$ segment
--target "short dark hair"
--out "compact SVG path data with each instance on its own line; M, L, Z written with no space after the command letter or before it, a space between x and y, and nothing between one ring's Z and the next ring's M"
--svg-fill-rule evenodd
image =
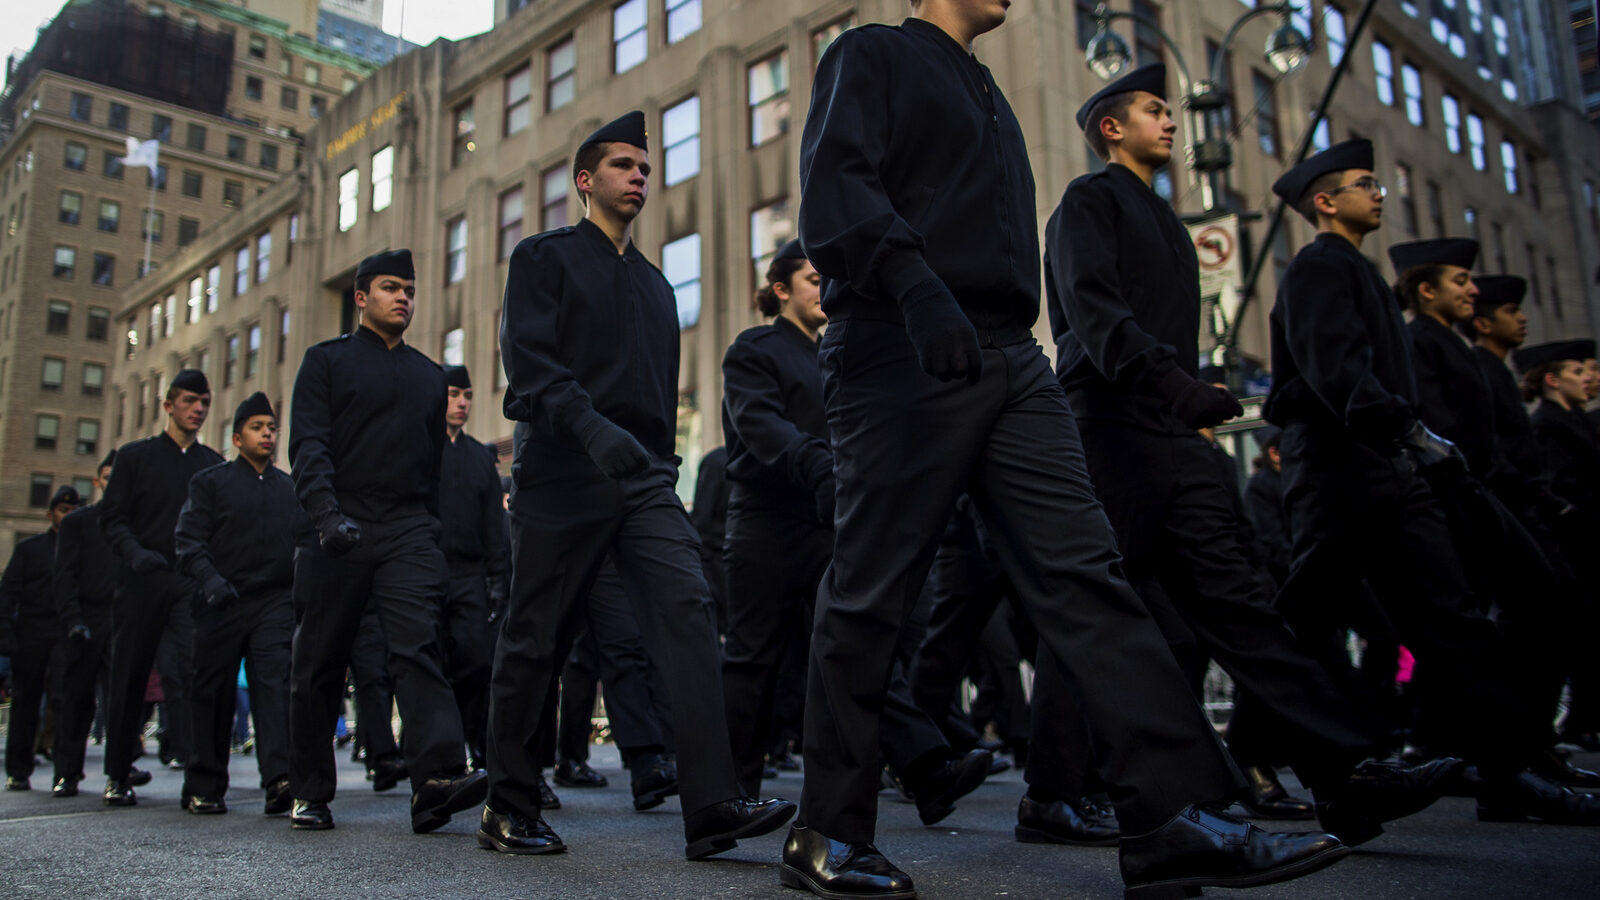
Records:
M1128 109L1136 95L1137 91L1126 91L1109 95L1101 100L1092 107L1087 117L1084 135L1092 151L1102 160L1109 161L1109 148L1101 131L1101 123L1108 116L1120 122L1126 121Z
M602 142L581 146L574 158L573 171L574 186L577 186L577 177L580 172L587 171L594 173L606 155L608 148L612 142Z
M1420 289L1423 284L1429 284L1439 288L1446 266L1438 264L1411 267L1403 273L1392 287L1403 308L1419 311L1421 299Z
M197 392L174 385L169 385L165 394L165 401L175 401L177 397L180 393L195 393L199 396L204 396L210 394L210 391L202 392Z
M804 258L784 257L775 259L770 265L766 273L766 284L758 290L755 296L755 304L763 316L770 317L777 316L781 309L781 301L774 289L773 285L782 284L792 289L791 277L807 262Z
M355 292L370 293L371 282L376 277L375 273L368 273L357 277L354 287Z
M1319 176L1313 180L1295 206L1296 210L1313 226L1319 225L1318 215L1315 205L1315 198L1317 194L1330 192L1340 187L1346 170L1335 170Z

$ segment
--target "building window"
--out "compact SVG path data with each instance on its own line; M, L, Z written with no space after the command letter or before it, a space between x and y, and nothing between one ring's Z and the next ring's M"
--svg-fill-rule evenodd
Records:
M540 221L541 231L549 231L568 225L568 207L570 192L569 174L565 167L558 165L543 172L541 176L541 214Z
M1441 238L1446 237L1442 204L1441 189L1437 183L1429 181L1425 185L1427 207L1432 233L1435 238Z
M281 364L286 361L291 317L289 309L280 309L279 314L279 321L278 338L276 352L276 361Z
M117 201L100 200L97 222L98 230L108 233L117 233L120 223L120 205Z
M205 286L204 277L197 275L188 282L188 294L186 306L186 321L190 324L197 323L200 319L203 309Z
M1258 71L1252 70L1252 76L1257 116L1258 143L1263 154L1276 157L1279 152L1280 144L1275 106L1274 81Z
M240 135L227 135L226 155L229 160L240 161L244 159L245 154L246 138Z
M1232 83L1233 58L1231 51L1222 54L1220 45L1207 38L1205 45L1207 64L1208 68L1216 66L1218 54L1223 56L1219 71L1220 77L1214 86L1217 93L1222 94L1225 104L1219 113L1223 132L1231 134L1236 116L1236 103ZM1091 154L1091 158L1097 163L1095 171L1105 164L1098 162L1098 157Z
M672 186L698 174L700 167L700 104L698 96L692 96L666 110L663 114L663 137L665 161L664 185Z
M77 425L77 437L75 445L75 453L83 455L94 455L98 453L100 424L99 420L85 419L79 419Z
M75 225L79 224L82 208L82 195L78 193L64 190L60 195L58 211L58 221L64 224Z
M291 86L285 85L280 88L280 104L281 108L293 111L298 109L298 89Z
M272 235L270 231L258 235L256 239L256 283L264 283L270 275L270 261L272 241Z
M1312 147L1314 152L1323 152L1331 147L1331 129L1327 118L1323 116L1317 123L1312 136Z
M34 445L36 450L53 451L57 448L60 420L56 415L42 414L36 416L35 439Z
M1444 94L1441 100L1441 112L1444 125L1447 148L1452 153L1460 153L1462 148L1461 118L1459 101L1453 95Z
M699 321L701 306L701 239L698 233L689 235L666 244L662 250L662 271L674 290L680 328L685 329L695 326Z
M208 268L206 274L206 288L205 311L209 313L215 313L218 308L221 278L221 266L220 262L214 262Z
M1406 234L1415 237L1418 233L1417 213L1412 180L1412 171L1410 166L1404 163L1399 163L1396 167L1397 182L1396 187L1396 192L1400 201L1402 216L1402 224Z
M148 342L151 346L155 345L160 336L161 330L161 303L158 301L151 305L149 311L148 334Z
M264 142L260 145L259 154L259 161L262 168L269 170L275 170L278 168L279 148L275 145Z
M347 74L342 76L341 83L341 91L344 95L349 93L358 85L358 80L352 76Z
M497 259L507 259L523 236L524 199L522 186L519 186L500 195L498 204L499 238Z
M322 95L312 94L310 97L308 107L308 113L312 119L320 119L326 110L326 100Z
M358 199L359 185L359 171L355 168L351 168L340 175L338 181L338 227L341 232L347 232L357 224L359 207Z
M454 113L455 123L452 146L452 167L458 166L466 159L467 155L475 151L475 128L473 103L469 101L456 107Z
M165 164L159 164L152 170L146 169L147 177L146 188L154 188L155 190L165 192L167 185L168 166Z
M250 267L250 252L247 244L236 249L235 254L235 265L234 296L241 296L248 291Z
M447 259L445 285L460 283L464 279L466 262L467 224L464 216L458 216L447 223Z
M243 203L243 183L235 181L224 181L222 196L222 205L226 208L236 208Z
M164 213L153 210L146 210L143 219L143 224L141 230L141 240L148 240L158 243L162 240L164 233Z
M780 199L753 211L750 217L752 276L751 292L755 286L763 283L766 270L779 249L794 236L789 214L789 205L787 199Z
M1383 104L1392 106L1395 102L1393 59L1389 45L1380 41L1373 41L1373 58L1377 96Z
M1401 81L1405 99L1405 108L1407 119L1414 125L1421 127L1425 122L1421 79L1419 70L1413 65L1407 63L1402 66L1401 75Z
M244 93L247 100L260 101L263 96L264 86L261 78L254 76L246 76L244 83Z
M186 217L180 217L178 221L178 233L177 242L180 247L187 246L195 240L198 234L199 224L198 220Z
M1526 263L1525 271L1528 284L1528 295L1537 307L1543 308L1544 296L1537 261L1536 246L1530 243L1525 245Z
M788 129L789 99L788 54L786 50L748 67L748 88L751 130L751 146L758 146L770 139L786 133Z
M69 107L69 114L72 119L86 122L90 121L92 114L92 95L73 91L70 96Z
M47 303L47 322L46 333L51 334L66 334L70 328L70 320L71 304L64 301L50 299Z
M190 149L203 152L206 148L207 138L207 128L202 125L191 123L187 125L186 146Z
M531 66L523 65L504 78L504 111L503 134L509 136L525 130L531 122Z
M53 392L59 392L63 386L65 370L65 359L50 357L45 357L42 362L41 377L41 390Z
M441 360L443 364L448 366L464 365L464 329L457 327L444 333L441 349Z
M126 132L129 126L129 107L124 104L110 101L107 125L112 130Z
M320 67L316 64L308 63L304 66L302 79L308 84L314 86L320 85Z
M259 60L265 60L266 56L266 39L260 35L253 34L249 36L248 45L248 53L251 58Z
M546 51L547 72L546 85L546 111L552 111L560 108L571 102L575 94L575 39L570 35Z
M285 251L285 265L292 263L294 250L300 239L300 213L293 213L288 217L287 226L287 241Z
M226 343L226 355L224 377L224 388L232 385L236 379L239 359L239 339L238 334L227 336Z
M678 43L701 28L702 21L701 0L665 0L667 33L668 44Z
M203 176L201 172L186 169L183 173L181 190L184 197L197 198L202 197L203 185ZM263 150L268 146L263 143Z
M210 350L202 348L197 355L197 361L196 368L209 377L211 373L210 362Z
M151 114L151 130L150 137L162 143L170 143L172 131L172 119L168 116L161 114Z
M1140 66L1162 62L1164 50L1160 36L1160 8L1147 0L1133 0L1132 12L1155 23L1153 27L1137 21L1134 26L1136 64Z
M1466 118L1468 143L1470 150L1470 156L1473 168L1477 171L1485 171L1487 167L1484 126L1481 118L1475 114L1469 113Z
M1516 149L1513 143L1509 141L1501 141L1501 157L1504 173L1504 183L1506 192L1513 195L1519 193L1518 170L1518 165Z
M163 313L163 337L168 338L172 337L175 328L177 316L177 299L175 294L169 294L166 298Z
M105 365L98 363L84 362L82 372L82 384L81 391L84 396L97 397L103 394L105 371Z
M253 377L258 373L261 337L261 330L259 324L249 326L245 362L245 377Z
M1463 214L1463 218L1470 238L1481 243L1481 232L1477 210L1473 207L1469 206L1464 208Z
M1324 5L1323 18L1324 39L1328 52L1330 66L1337 66L1345 53L1347 41L1346 23L1344 13L1331 3Z
M393 145L388 145L375 152L371 159L372 207L373 212L384 210L390 206L392 198L392 183L394 152Z
M54 248L53 275L56 279L70 280L74 278L76 265L76 248L58 245Z
M837 38L845 31L855 26L855 20L854 15L830 24L812 33L812 68L815 69L823 55Z
M121 154L116 151L105 151L103 159L103 167L102 172L104 176L118 180L123 180L124 167L121 158Z
M63 165L67 170L81 171L85 169L87 154L87 147L80 143L68 141L65 146Z
M86 339L103 342L107 340L109 332L110 316L110 309L91 307L88 311L87 320Z
M648 47L646 34L647 18L646 0L626 0L612 9L614 73L623 73L644 61L647 56Z
M50 475L38 474L32 474L30 480L29 503L30 507L41 508L46 507L52 494L53 483Z

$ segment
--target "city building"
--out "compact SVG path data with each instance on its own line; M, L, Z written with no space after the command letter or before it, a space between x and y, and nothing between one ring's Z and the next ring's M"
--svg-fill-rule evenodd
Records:
M9 88L0 101L0 213L5 214L0 237L0 546L44 528L44 505L56 485L73 484L85 495L98 460L121 441L116 434L147 433L159 416L160 398L130 427L109 418L113 365L124 350L125 329L113 323L124 289L139 280L147 246L153 267L302 165L301 140L331 103L373 69L370 63L289 34L283 24L234 6L202 0L171 0L143 4L100 0L69 5L43 32L31 53L14 66ZM126 169L120 162L128 139L159 141L159 169ZM169 306L162 311L168 328L193 311ZM206 302L214 302L219 286L212 284Z
M645 110L655 166L650 200L635 227L635 242L676 287L682 333L680 448L687 494L701 453L720 443L720 360L736 333L759 320L751 296L775 248L794 235L799 196L798 143L817 61L839 32L866 22L896 22L907 13L903 0L533 0L497 0L496 28L463 42L440 41L397 58L338 101L307 136L302 166L123 291L112 330L123 341L106 394L113 440L124 441L158 428L150 413L165 379L183 365L208 366L220 411L258 388L286 406L304 348L353 327L352 278L359 259L383 248L411 247L418 267L418 307L408 340L435 359L471 367L478 397L470 432L510 452L497 335L507 256L521 237L573 222L582 214L569 168L575 144L600 123L632 108ZM1349 67L1314 146L1361 134L1377 142L1379 178L1391 188L1386 226L1365 249L1387 273L1386 245L1418 238L1467 234L1484 242L1481 270L1528 276L1533 340L1592 334L1599 301L1591 275L1600 264L1595 188L1600 182L1600 140L1578 109L1575 84L1521 31L1487 13L1439 36L1415 5L1380 4L1368 32L1356 38L1357 0L1316 0L1295 20L1316 39L1315 57L1300 73L1280 77L1259 53L1277 22L1267 15L1244 25L1232 47L1220 46L1231 24L1252 5L1234 0L1132 0L1111 7L1143 15L1160 28L1115 23L1142 61L1177 58L1161 35L1168 35L1192 68L1221 56L1226 126L1235 158L1217 206L1251 214L1271 210L1270 184L1288 164L1335 64L1348 54ZM1069 180L1097 166L1071 116L1100 83L1086 66L1083 49L1097 30L1093 0L1014 7L1007 27L978 41L976 52L1005 90L1029 140L1041 229ZM1271 255L1253 305L1244 313L1240 348L1247 358L1267 366L1266 320L1278 274L1313 232L1292 215L1277 240L1260 248L1265 222L1246 221L1243 248ZM1161 184L1180 213L1201 213L1207 193L1181 164ZM190 301L214 283L223 285L217 304ZM204 437L218 443L227 427L218 420ZM171 319L166 309L199 310Z
M1597 29L1597 20L1600 16L1600 4L1593 0L1568 0L1572 39L1580 83L1581 107L1590 120L1600 127L1600 33Z
M343 0L337 3L324 2L317 14L316 40L320 44L358 56L376 65L383 65L399 54L415 49L417 45L384 31L381 26L382 3L362 4L355 0ZM358 6L376 6L378 22L374 23L366 17L356 18L345 15L340 11L353 3Z

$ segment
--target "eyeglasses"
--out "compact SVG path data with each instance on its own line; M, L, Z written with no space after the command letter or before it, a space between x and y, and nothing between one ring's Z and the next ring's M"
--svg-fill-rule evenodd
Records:
M1365 176L1350 184L1341 186L1324 194L1331 197L1350 190L1362 190L1381 199L1387 197L1387 188L1373 176Z

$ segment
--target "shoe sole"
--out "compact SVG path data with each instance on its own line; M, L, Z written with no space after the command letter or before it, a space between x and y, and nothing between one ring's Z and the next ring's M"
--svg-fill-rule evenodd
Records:
M563 779L558 777L554 779L556 785L568 788L603 788L608 786L607 780L577 782Z
M792 804L786 807L779 808L732 831L693 841L686 846L685 855L687 859L694 860L730 850L736 846L738 839L759 836L772 832L786 823L797 813L798 807Z
M1198 877L1174 879L1144 885L1125 887L1124 900L1176 900L1180 898L1201 896L1201 887L1241 888L1268 885L1290 880L1313 873L1333 864L1351 853L1349 846L1340 845L1278 868L1242 876L1225 877Z
M412 825L414 833L428 833L446 824L454 814L483 804L487 800L488 786L488 778L481 778L473 785L465 788L447 799L439 806L421 813L414 813L412 817Z
M633 806L636 811L645 811L662 805L667 797L678 795L678 788L675 782L672 786L658 789L634 797Z
M784 863L780 868L779 874L780 882L787 887L805 890L826 900L914 900L919 896L914 888L897 891L869 893L871 894L832 891L818 885L803 873Z
M1043 830L1020 825L1014 827L1014 836L1015 840L1022 843L1039 844L1050 844L1081 847L1110 847L1119 845L1119 837L1089 840L1063 838Z
M69 798L78 796L79 792L75 789L71 790L57 791L52 791L52 796L56 798Z
M305 830L309 831L322 830L330 830L335 827L333 822L309 821L297 821L291 820L291 830Z
M563 842L558 841L547 846L534 848L526 847L518 847L506 844L480 830L476 836L478 845L484 849L511 855L541 855L564 852L568 849Z
M136 799L131 798L124 800L104 799L104 805L114 807L130 807L138 805Z
M195 815L220 815L228 812L226 807L203 809L191 806L186 808L189 813Z

